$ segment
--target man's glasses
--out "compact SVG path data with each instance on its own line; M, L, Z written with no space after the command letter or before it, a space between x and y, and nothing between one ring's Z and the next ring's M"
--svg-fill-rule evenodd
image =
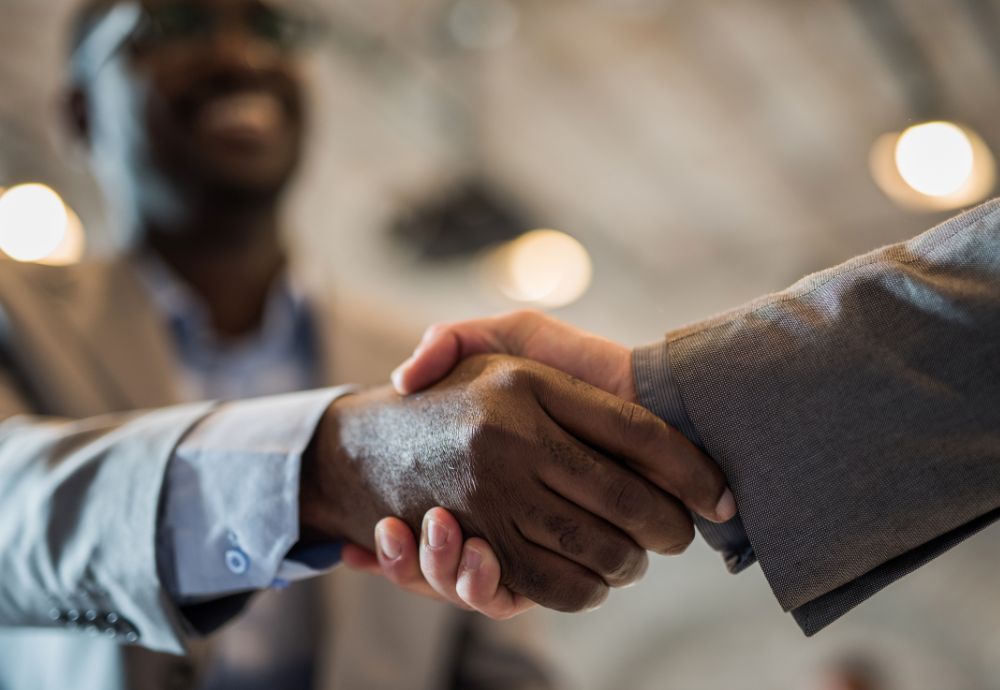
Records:
M257 0L224 10L191 0L177 0L151 7L139 2L118 2L96 26L75 51L73 57L75 76L84 79L95 76L123 47L131 46L141 51L197 46L210 40L225 28L237 27L247 35L285 53L295 52L309 46L324 36L328 27L319 13L305 3L276 3Z
M237 25L248 35L283 51L293 51L309 44L321 34L322 27L318 17L303 5L280 5L263 2L249 2L225 11L190 0L179 0L152 7L142 6L138 24L129 40L139 48L156 48L209 40L225 27Z

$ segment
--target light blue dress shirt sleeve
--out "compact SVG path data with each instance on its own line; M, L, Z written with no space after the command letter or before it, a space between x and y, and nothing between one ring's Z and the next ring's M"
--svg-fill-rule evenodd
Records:
M285 584L327 571L339 561L339 544L294 550L299 538L299 485L302 458L326 409L338 399L357 390L354 386L222 404L215 412L204 419L181 440L168 466L157 535L158 566L166 588L179 605L192 604Z

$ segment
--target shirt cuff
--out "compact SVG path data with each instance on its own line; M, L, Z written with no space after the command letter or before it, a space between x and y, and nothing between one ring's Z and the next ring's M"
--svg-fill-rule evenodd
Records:
M326 544L314 544L303 547L294 547L280 565L272 585L276 588L283 588L292 583L321 575L326 573L340 562L341 558L342 545L338 542Z
M194 427L179 443L168 466L157 533L158 567L166 589L180 606L290 583L322 572L339 562L339 545L293 549L299 538L299 499L301 460L325 411L339 398L357 391L353 386L224 404Z
M670 365L669 343L665 340L658 343L633 350L633 376L639 402L670 425L682 432L692 443L704 449L701 438L689 417ZM714 549L722 553L727 567L733 573L741 572L757 561L741 519L738 515L727 523L717 524L694 515L695 523L706 542Z

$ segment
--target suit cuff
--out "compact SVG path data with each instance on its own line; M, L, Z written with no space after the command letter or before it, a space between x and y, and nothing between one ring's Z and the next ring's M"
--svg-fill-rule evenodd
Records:
M292 550L299 539L299 499L301 460L325 411L338 399L357 390L350 387L340 388L224 404L194 427L178 445L168 467L157 534L157 563L165 586L177 603L185 606L270 587L321 572L339 561L339 548L327 547L322 554Z
M791 614L807 636L812 636L875 594L1000 520L1000 510L994 510L958 528L895 558L852 581L801 605L791 610Z
M655 344L638 348L633 351L633 376L639 402L670 425L682 432L696 446L703 447L702 441L688 414L680 391L670 365L669 343L665 340ZM741 572L757 561L740 516L724 524L713 523L698 516L694 516L695 523L702 536L711 547L722 554L727 567L733 573Z

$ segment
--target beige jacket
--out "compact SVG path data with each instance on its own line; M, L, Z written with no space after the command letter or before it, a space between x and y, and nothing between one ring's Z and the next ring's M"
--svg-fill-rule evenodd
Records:
M34 690L78 688L159 690L192 687L212 644L191 640L186 622L160 585L154 548L157 509L165 468L178 439L214 408L212 403L177 405L174 358L166 331L126 258L63 269L0 262L0 688ZM547 687L531 659L530 622L495 624L404 594L375 579L337 571L319 584L327 633L321 641L322 688L428 690L456 686L519 688ZM377 323L338 317L336 334L327 339L330 379L364 383L378 380L407 353L407 346Z

